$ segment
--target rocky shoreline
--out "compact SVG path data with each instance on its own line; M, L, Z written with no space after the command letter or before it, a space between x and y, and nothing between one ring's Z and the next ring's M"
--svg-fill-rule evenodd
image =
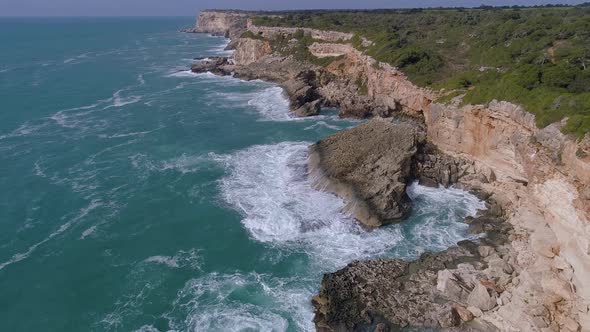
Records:
M440 253L426 253L413 263L390 259L353 262L341 270L324 276L319 293L313 300L316 326L319 331L392 331L405 327L427 327L471 331L590 331L590 188L590 136L579 142L560 133L560 122L541 130L534 125L534 117L515 105L504 102L459 107L457 100L445 105L435 103L438 92L416 87L398 70L374 60L345 43L330 42L334 32L310 31L319 41L308 47L313 56L339 56L338 60L325 67L299 61L274 53L264 35L285 35L284 28L254 27L245 13L207 11L201 14L194 32L220 33L233 39L229 46L236 49L232 58L218 58L194 63L192 71L235 76L246 80L261 79L276 82L284 88L296 116L318 115L322 106L338 106L340 116L376 119L325 139L310 147L310 176L318 188L332 192L344 198L351 213L368 228L402 220L410 208L405 192L406 184L415 179L426 185L455 185L480 194L488 203L489 209L468 220L470 232L487 234L478 242L465 241ZM240 38L245 31L256 33L260 38Z

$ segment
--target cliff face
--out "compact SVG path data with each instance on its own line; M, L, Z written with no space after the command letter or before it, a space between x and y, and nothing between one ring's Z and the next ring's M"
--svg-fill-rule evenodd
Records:
M221 11L203 11L197 18L195 28L193 32L198 33L207 33L218 36L222 36L233 39L240 37L242 33L246 31L248 19L252 14L243 12Z
M301 116L317 114L318 104L338 106L342 116L389 116L402 113L424 119L428 142L436 147L436 153L425 153L415 167L420 170L419 179L428 184L457 184L469 189L487 192L502 206L512 231L508 234L506 243L481 249L482 266L446 266L425 272L430 284L435 283L437 290L422 289L435 299L443 298L462 306L446 310L444 324L454 321L458 314L506 331L590 331L590 204L590 136L579 143L563 135L557 123L544 129L537 128L533 116L518 106L507 102L492 102L487 105L470 105L459 107L456 102L445 105L433 103L439 93L415 86L398 70L386 64L379 63L345 43L351 36L335 32L323 32L309 29L309 33L321 41L310 46L309 51L317 57L341 57L325 68L297 62L290 58L272 54L265 40L240 40L234 58L237 65L222 64L223 72L249 79L259 78L276 81L285 87L294 107ZM334 298L323 290L316 300L318 329L335 330L344 323L338 317L350 317L343 310L357 310L360 302L378 300L364 295L351 307L344 307L335 312L328 311ZM285 28L257 27L245 21L251 32L266 38L295 32ZM396 312L395 307L380 307L384 312L359 312L355 317L377 319L385 312ZM355 267L345 268L339 275L369 280L353 271L367 270L364 264L360 270ZM473 281L468 288L453 276L462 276ZM480 230L489 230L489 222L481 221ZM430 323L441 325L438 314ZM392 294L379 294L380 298L396 297ZM354 287L344 281L339 287ZM338 289L347 294L356 290ZM414 324L397 316L398 321ZM478 286L482 281L487 292ZM242 16L235 21L244 24ZM474 300L480 306L473 309Z
M347 33L331 31L328 31L306 28L272 27L258 26L254 25L250 19L247 23L247 29L255 34L268 39L276 38L276 36L293 34L298 31L302 31L306 34L310 34L312 38L328 42L337 42L341 41L343 42L348 41L355 36L351 33Z
M263 57L271 53L271 47L268 41L262 40L243 38L239 38L236 44L236 48L234 54L234 60L236 64L241 65L248 65L253 63L257 61Z
M361 53L349 44L313 43L310 48L311 53L317 57L336 56L344 56L342 60L335 61L327 67L328 71L350 84L355 84L359 88L366 87L366 91L362 91L364 97L369 100L371 109L380 109L381 114L389 114L393 111L411 112L419 114L429 109L431 102L437 94L431 90L418 87L411 83L403 73L387 64L379 63L372 58ZM323 87L324 94L331 100L342 100L344 96L340 95L343 90L338 86L341 82Z
M541 130L535 126L533 116L517 106L506 102L493 102L486 106L476 106L454 107L434 104L425 115L429 140L448 153L472 160L476 165L493 170L497 179L491 183L479 185L496 194L510 212L509 222L519 231L520 239L514 239L512 246L515 253L514 265L518 271L518 276L506 286L511 298L494 312L488 313L485 317L505 331L514 326L533 331L549 328L566 331L590 331L590 283L590 211L590 147L588 135L585 141L576 142L562 134L559 129L560 124L555 124Z

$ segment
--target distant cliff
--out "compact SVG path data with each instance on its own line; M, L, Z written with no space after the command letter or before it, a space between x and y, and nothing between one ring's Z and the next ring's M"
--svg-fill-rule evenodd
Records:
M208 33L217 36L221 36L232 39L235 39L240 37L242 33L246 31L248 18L252 16L254 13L235 11L212 11L202 11L197 18L195 28L190 32L201 33Z

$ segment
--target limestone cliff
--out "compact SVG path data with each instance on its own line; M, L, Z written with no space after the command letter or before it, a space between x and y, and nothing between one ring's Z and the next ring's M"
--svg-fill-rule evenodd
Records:
M590 187L590 152L589 135L584 141L578 142L561 134L558 123L541 130L535 126L534 117L518 106L504 102L493 102L486 106L469 106L460 107L434 104L425 115L429 140L448 153L471 160L480 168L493 170L496 179L492 182L478 185L494 193L510 213L509 221L519 233L511 245L515 256L512 264L518 272L515 278L505 286L508 294L497 310L483 316L505 331L515 326L522 330L539 331L545 328L567 331L590 330L589 310L590 300L590 197L587 192Z
M202 11L197 18L194 30L190 31L197 33L208 33L217 36L223 36L232 39L239 38L242 33L246 31L248 18L252 16L252 13L247 12L229 11L213 11Z
M590 331L590 195L590 136L579 142L560 133L560 123L541 129L537 128L533 116L518 106L507 102L492 102L487 105L459 105L458 101L445 105L434 103L440 93L415 86L398 69L376 61L345 42L353 37L340 33L309 30L318 41L308 48L315 57L339 57L326 68L295 61L290 57L273 54L263 39L238 40L234 64L226 60L197 70L217 70L224 74L233 73L247 79L261 78L275 81L284 86L298 115L316 115L320 105L339 107L341 116L377 116L386 117L402 113L424 120L430 149L421 153L414 166L418 179L427 184L456 184L472 190L486 192L501 206L511 231L504 231L506 242L479 246L477 263L462 265L452 264L424 273L425 281L437 289L413 289L417 292L432 292L432 299L448 301L452 306L443 307L450 316L439 322L440 314L429 321L436 326L464 321L474 322L506 331ZM385 312L343 312L358 309L358 302L352 307L341 307L338 312L329 311L331 298L324 285L316 302L318 328L330 330L366 328L363 321L382 321L384 315L405 304L392 301L386 306L376 306ZM330 287L364 287L348 283L346 278L367 280L371 264L357 264L337 273L346 277L338 286L332 283ZM257 27L246 19L246 27L262 39L293 32L285 28ZM420 273L410 277L397 270L408 268L402 263L374 264L401 278L420 278ZM387 301L395 298L394 293L372 293L358 297L359 301ZM484 231L492 230L489 218L479 222L477 228ZM419 322L396 315L397 319L410 325ZM341 322L349 314L362 320ZM346 294L355 293L354 289L339 289ZM235 21L244 24L242 16Z

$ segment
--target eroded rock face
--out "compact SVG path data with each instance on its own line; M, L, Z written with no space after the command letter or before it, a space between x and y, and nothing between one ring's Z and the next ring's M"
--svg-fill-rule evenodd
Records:
M231 73L232 67L231 63L229 59L225 57L215 57L205 60L200 60L194 63L191 67L191 71L197 73L203 73L210 72L219 75L228 75Z
M347 202L347 207L362 224L368 227L375 227L402 220L410 211L410 200L406 193L406 186L411 179L411 169L413 158L424 138L419 127L409 122L399 122L395 120L377 118L350 129L343 131L320 141L310 147L309 163L311 176L317 188L335 193Z
M457 328L458 331L496 331L495 327L489 322L476 319L497 306L497 300L504 290L497 283L495 278L500 274L485 263L479 252L490 246L497 247L504 245L508 240L509 230L499 230L504 226L502 212L490 206L490 209L480 212L476 220L502 219L498 222L489 225L492 231L497 231L501 236L485 239L483 244L466 241L439 253L425 253L417 260L410 262L397 259L384 259L365 261L355 261L337 272L324 275L319 293L312 301L316 314L314 320L318 331L372 331L379 327L384 331L396 331L404 327Z
M270 45L268 41L255 39L243 38L239 38L236 43L234 57L235 64L240 65L248 65L257 61L263 57L271 53L271 49Z
M497 218L470 220L473 232L487 232L491 241L509 233L509 242L502 246L486 243L477 250L483 257L479 261L489 267L473 266L476 272L460 267L441 270L468 278L485 274L488 295L497 302L491 310L483 310L466 302L473 289L456 289L464 286L464 280L457 283L450 277L444 289L460 299L461 306L474 315L472 324L489 323L501 330L546 331L572 331L590 329L590 287L587 281L590 275L590 136L578 143L559 132L560 123L542 129L536 128L533 116L516 105L504 102L492 102L487 105L458 106L433 104L437 93L416 87L399 70L380 63L342 43L312 44L311 51L318 57L341 56L326 69L299 63L288 57L269 55L264 56L246 66L221 65L220 72L234 72L245 80L258 78L277 82L283 86L299 116L315 114L318 105L338 106L342 116L365 117L377 116L388 117L402 112L422 116L427 128L428 140L435 148L418 152L414 162L414 175L425 185L457 184L464 188L490 192L510 217L507 223L498 222ZM455 313L446 310L439 316L429 316L443 327L471 317L464 310L454 307ZM373 192L366 191L368 200L375 200L378 206L388 206L376 196L390 192L377 184ZM382 330L386 327L383 316L371 315L375 327ZM374 297L355 297L366 300L362 308L374 308ZM351 156L378 164L377 159L350 152ZM334 190L355 193L349 184ZM282 33L279 28L265 28L265 33ZM326 298L317 298L324 308L330 308ZM343 154L355 149L352 144L342 148ZM496 225L509 225L515 228L511 232ZM371 175L366 178L367 184L377 180ZM371 140L360 137L360 146ZM328 317L317 322L333 322ZM367 220L378 220L367 213ZM342 172L353 177L360 174ZM440 291L439 296L446 298L445 292Z
M246 31L247 27L248 18L252 16L252 13L231 11L202 11L198 17L195 25L195 29L191 32L200 33L208 33L217 36L223 36L232 39L237 39Z
M396 330L402 327L412 326L417 327L447 328L459 326L462 320L469 321L473 319L473 315L464 306L445 300L436 288L437 278L437 271L453 267L475 258L476 253L467 245L454 247L440 253L432 254L424 254L417 260L410 263L396 259L387 259L367 261L356 261L339 271L324 276L319 295L315 297L313 303L316 309L315 323L318 331L372 331L380 324L386 325L386 330ZM487 331L493 331L491 327L487 326Z

